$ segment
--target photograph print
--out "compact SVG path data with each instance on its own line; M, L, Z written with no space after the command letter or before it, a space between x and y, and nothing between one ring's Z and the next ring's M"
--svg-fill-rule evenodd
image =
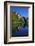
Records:
M20 43L30 43L34 42L34 3L32 2L17 2L8 1L4 2L4 43L7 44Z
M29 16L28 15L29 7L27 7L21 6L23 7L19 6L21 7L17 6L10 6L10 27L11 25L10 30L12 35L10 36L14 37L18 37L17 36L19 37L23 36L21 37L26 36L28 36L28 29L29 31L28 26L28 22Z

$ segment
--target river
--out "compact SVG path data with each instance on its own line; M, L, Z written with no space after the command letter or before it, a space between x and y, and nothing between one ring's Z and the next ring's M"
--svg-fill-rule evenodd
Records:
M17 37L24 36L28 36L28 27L23 28L22 26L19 30L19 31L13 33L12 36L16 37L19 36Z

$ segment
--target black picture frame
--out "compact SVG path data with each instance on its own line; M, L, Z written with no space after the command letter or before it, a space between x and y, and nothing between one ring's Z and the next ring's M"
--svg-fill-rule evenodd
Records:
M34 2L22 2L10 1L5 1L4 4L4 44L10 44L22 43L33 43L34 41ZM33 23L32 28L33 32L32 30L32 41L25 41L13 42L9 42L7 43L7 3L21 3L28 4L32 4L32 23ZM6 27L5 28L5 26L6 26Z

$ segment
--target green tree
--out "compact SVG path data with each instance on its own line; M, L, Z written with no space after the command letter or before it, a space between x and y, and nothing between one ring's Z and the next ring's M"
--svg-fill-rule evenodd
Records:
M25 21L21 19L23 18L19 18L19 16L15 13L17 12L13 12L12 11L11 16L12 28L12 32L16 32L19 26L23 26L25 22Z

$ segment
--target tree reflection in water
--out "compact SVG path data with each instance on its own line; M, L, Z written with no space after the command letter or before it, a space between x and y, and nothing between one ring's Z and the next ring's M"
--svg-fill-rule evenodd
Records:
M11 20L12 24L12 36L22 36L20 35L24 36L28 36L28 17L26 18L27 17L23 17L18 14L15 13L17 12L12 12L11 17L12 22ZM18 17L18 15L19 15L19 16Z

